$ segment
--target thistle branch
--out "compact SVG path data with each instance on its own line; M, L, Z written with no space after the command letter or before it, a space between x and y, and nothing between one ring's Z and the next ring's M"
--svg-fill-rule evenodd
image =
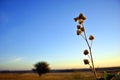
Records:
M85 30L83 33L84 33L85 38L84 38L86 42L89 49L90 55L90 60L92 64L92 66L91 66L93 70L95 77L97 78L96 70L95 70L93 58L92 53L91 47L88 41ZM84 27L83 23L82 26Z
M92 40L94 40L94 36L90 35L89 40L91 40L91 44L89 43L87 37L85 29L83 24L84 22L85 19L86 21L86 17L81 13L78 17L74 18L75 22L78 22L80 24L78 25L77 26L77 35L81 35L84 40L86 41L89 51L88 50L84 50L84 55L88 55L89 60L90 58L91 65L90 65L88 60L86 59L84 59L84 64L89 64L89 65L93 72L96 79L97 80L97 74L95 69L94 64L92 53ZM83 31L83 36L82 34ZM81 28L81 26L82 26L82 27ZM89 53L91 54L88 54Z

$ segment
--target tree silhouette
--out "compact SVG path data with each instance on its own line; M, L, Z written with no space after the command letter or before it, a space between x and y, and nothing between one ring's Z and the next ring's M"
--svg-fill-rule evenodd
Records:
M49 64L46 62L39 62L34 65L35 69L33 69L33 71L38 73L40 77L41 75L42 77L42 74L48 73L50 71Z

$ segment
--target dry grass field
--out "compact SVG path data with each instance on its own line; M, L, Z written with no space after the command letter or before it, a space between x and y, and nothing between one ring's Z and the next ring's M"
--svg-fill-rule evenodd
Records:
M45 74L40 77L39 78L38 74L34 73L0 73L0 80L95 80L95 79L92 72L62 72L58 73L49 73ZM119 75L117 78L111 79L114 80L120 80L120 73ZM97 75L102 77L105 76L101 73L100 73Z
M0 73L0 80L95 80L91 72L81 72L83 73L77 72L72 72L66 73L62 72L64 73L48 73L44 75L43 74L40 78L36 73L21 73L23 74L17 73Z

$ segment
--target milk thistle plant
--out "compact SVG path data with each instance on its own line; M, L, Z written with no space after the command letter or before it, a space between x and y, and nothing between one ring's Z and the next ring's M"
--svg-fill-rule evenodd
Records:
M84 25L84 21L86 20L86 16L84 16L81 12L80 15L77 17L73 19L75 20L73 21L78 22L77 29L76 34L77 32L78 37L79 35L86 41L88 48L89 49L85 49L83 52L84 55L88 56L88 59L85 59L83 60L85 65L89 65L93 72L96 79L97 80L98 80L97 75L97 73L95 69L94 64L92 53L92 45L94 38L94 36L92 35L89 36L89 38L87 37Z

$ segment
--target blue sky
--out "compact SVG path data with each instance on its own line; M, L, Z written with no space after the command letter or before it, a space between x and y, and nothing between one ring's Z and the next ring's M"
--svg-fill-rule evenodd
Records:
M83 50L87 48L87 46L85 42L81 37L76 35L76 27L77 23L74 22L73 18L77 17L80 13L83 13L87 18L84 24L85 27L87 32L87 37L91 34L95 36L95 39L93 43L93 55L96 67L119 66L120 66L120 38L119 34L120 30L120 4L119 6L120 2L119 0L90 0L92 1L86 0L0 0L0 70L13 70L32 69L34 64L40 61L45 61L49 63L51 68L54 69L61 69L80 68L87 68L89 67L83 64L83 58L88 58L82 54Z

